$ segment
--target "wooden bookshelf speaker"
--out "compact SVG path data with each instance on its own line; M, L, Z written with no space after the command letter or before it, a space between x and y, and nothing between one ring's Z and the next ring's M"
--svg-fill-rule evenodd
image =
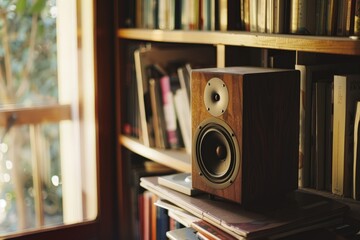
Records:
M192 126L192 181L193 187L209 194L243 204L265 201L280 197L297 188L298 178L299 108L299 72L295 70L275 69L248 67L230 67L226 68L197 69L192 72L191 88Z

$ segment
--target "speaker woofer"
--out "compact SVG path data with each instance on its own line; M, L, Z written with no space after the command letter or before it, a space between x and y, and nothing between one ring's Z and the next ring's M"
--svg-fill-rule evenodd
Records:
M211 118L202 122L199 126L195 137L194 151L196 161L195 162L200 174L203 178L207 185L216 188L224 188L232 184L237 174L239 167L239 153L237 140L230 127L224 122L215 118Z

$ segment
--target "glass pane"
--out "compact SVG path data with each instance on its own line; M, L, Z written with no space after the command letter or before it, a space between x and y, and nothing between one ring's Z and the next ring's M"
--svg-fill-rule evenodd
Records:
M93 72L88 70L93 68L93 48L92 1L44 0L0 0L0 236L46 227L80 222L95 219L97 212L96 164Z
M56 25L57 15L56 0L39 0L35 1L31 0L2 0L0 3L1 14L0 23L1 34L0 55L1 64L0 73L0 84L1 82L0 101L1 105L12 104L24 104L28 105L56 103L58 94L57 69Z
M0 146L0 235L24 229L29 229L42 226L49 226L63 223L62 199L61 168L59 145L59 124L44 124L38 127L26 125L12 128L4 138Z

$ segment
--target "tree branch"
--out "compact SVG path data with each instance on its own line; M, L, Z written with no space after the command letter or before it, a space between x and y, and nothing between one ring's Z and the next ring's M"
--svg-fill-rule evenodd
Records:
M13 79L11 63L11 55L9 39L8 32L8 23L6 15L6 12L1 12L0 15L3 21L3 29L2 27L3 35L3 44L5 53L4 57L5 69L5 79L7 84L6 85L9 92L10 94L13 87Z
M29 41L28 56L26 64L21 76L21 83L17 91L16 92L16 97L18 98L22 96L28 88L29 86L29 77L33 67L33 62L36 40L37 28L38 18L38 14L34 14L32 17L32 21L31 30Z
M9 100L8 91L6 87L6 82L5 84L3 73L2 67L0 64L0 103L8 103L10 99Z

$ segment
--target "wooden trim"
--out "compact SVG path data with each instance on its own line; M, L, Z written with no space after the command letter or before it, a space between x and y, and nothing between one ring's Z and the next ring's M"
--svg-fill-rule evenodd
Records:
M11 240L9 239L16 240L27 240L50 239L54 240L71 239L90 239L97 234L97 228L94 228L95 221L91 221L89 222L84 222L75 224L67 225L62 225L54 227L53 226L49 227L44 227L40 229L24 231L20 233L17 233L6 236L4 239Z
M127 136L121 135L119 139L120 144L132 151L144 157L152 160L179 171L184 172L191 172L191 156L184 151L178 150L166 150L158 149L147 147L136 140Z
M279 34L271 34L235 31L219 32L221 31L194 31L172 30L159 30L137 29L118 29L117 34L118 38L138 40L146 41L165 42L199 44L209 44L216 45L218 44L236 46L254 47L272 49L288 50L309 52L322 53L342 54L349 55L360 55L360 40L355 40L345 37L334 37L312 36L301 35Z
M6 126L10 118L14 118L15 121L13 125L30 124L38 124L48 122L58 122L64 120L71 120L72 116L71 111L71 105L47 105L45 106L23 107L12 107L0 109L0 126Z

